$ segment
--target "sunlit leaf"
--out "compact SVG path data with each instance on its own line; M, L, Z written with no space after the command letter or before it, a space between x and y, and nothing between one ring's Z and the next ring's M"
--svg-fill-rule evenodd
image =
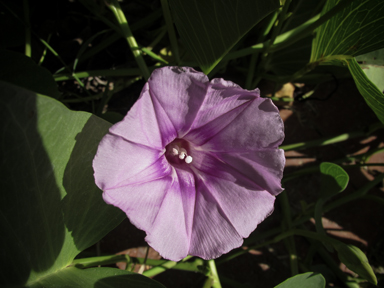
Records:
M382 49L377 50L364 54L360 55L356 57L355 57L358 62L362 62L363 65L374 65L383 66L384 64L384 48Z
M321 26L316 31L316 36L313 42L311 58L311 62L324 61L330 56L337 56L342 55L355 56L370 52L384 47L384 6L382 0L363 0L359 1L351 1L350 5ZM324 14L342 0L328 0L322 12Z
M232 47L255 25L270 13L279 7L279 0L246 0L238 1L196 0L189 1L177 0L170 0L169 2L177 29L188 50L195 58L204 73L209 73Z
M328 162L324 162L320 164L320 171L322 175L321 182L321 193L322 197L327 197L338 193L344 191L347 186L349 181L349 177L345 170L338 165L333 163Z
M71 267L70 268L64 269L39 280L34 283L30 286L31 288L48 287L62 287L85 288L109 288L124 287L147 288L164 288L164 286L157 282L139 274L131 272L115 269L117 268L91 268L83 270Z
M288 279L283 282L275 287L276 288L294 288L303 287L320 288L324 288L325 286L325 281L324 277L320 274L315 273L311 272L306 272L308 273L299 274Z
M344 263L349 269L356 273L361 277L367 280L372 284L377 285L377 279L370 265L366 256L360 249L355 246L345 244L339 241L333 242L333 246L336 250L338 254L340 261Z
M1 174L0 223L2 234L7 237L0 237L1 257L0 286L29 285L68 266L79 252L94 244L120 223L125 216L117 209L104 203L101 197L101 192L94 183L92 161L99 142L107 131L111 124L89 113L71 111L53 98L42 96L4 82L0 82L0 118L2 139L0 143Z
M345 60L344 63L346 63L354 80L359 91L364 98L369 107L373 110L376 115L381 122L384 123L384 95L374 83L373 84L363 71L357 61L353 58L354 59Z
M384 49L378 49L380 50L373 51L369 53L358 56L356 59L360 63L360 66L371 82L376 85L382 93L384 90Z

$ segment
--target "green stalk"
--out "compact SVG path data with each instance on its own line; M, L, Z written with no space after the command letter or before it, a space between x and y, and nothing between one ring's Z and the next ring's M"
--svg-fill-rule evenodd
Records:
M340 12L350 5L354 0L341 0L338 4L331 9L311 24L303 26L303 28L296 30L296 33L292 33L289 37L282 41L281 39L275 43L271 48L271 52L274 52L283 49L304 38L312 33L316 28L320 26Z
M325 206L323 211L326 212L331 210L351 201L357 200L358 199L364 196L369 190L373 188L378 184L382 182L384 178L384 173L381 173L374 179L366 184L361 188L352 193L349 194L339 199L333 201L327 205Z
M270 48L269 52L274 52L283 49L308 36L312 34L315 29L323 24L356 0L341 0L340 2L325 14L320 17L320 15L317 15L298 27L277 36L273 44ZM223 60L231 60L246 56L257 52L261 51L266 43L259 43L247 48L246 48L230 53L226 55Z
M31 57L31 31L29 17L29 5L28 0L23 0L24 15L25 25L25 55L29 57Z
M252 80L254 76L255 72L256 62L259 57L259 51L255 51L255 52L256 53L252 54L250 63L247 75L245 86L246 89L252 89ZM276 10L270 18L269 21L264 30L260 35L257 40L257 42L261 42L264 41L267 36L270 32L278 16L278 14Z
M216 260L210 259L212 260L208 260L208 265L210 269L210 275L212 280L211 282L211 286L209 287L216 288L220 288L222 287L220 281L218 273L216 268L215 261Z
M127 41L129 46L140 69L143 75L146 80L150 77L150 73L146 64L142 56L142 53L131 31L127 20L117 0L111 0L108 6L111 10L116 18L121 28L123 34Z
M63 65L68 71L72 71L71 70L66 64L60 56L47 42L40 38L40 41L45 45L48 50L50 50L52 54L56 56ZM79 79L76 74L72 74L72 76L79 84L82 88L85 88L85 86L83 82ZM88 95L89 95L89 92L86 88L85 90Z
M382 205L384 205L384 199L381 197L373 195L366 195L361 198L371 200Z
M283 180L282 178L282 183L284 183L304 175L311 174L315 173L320 171L320 170L319 166L312 166L314 167L310 167L294 172L290 173L284 176ZM340 165L343 169L347 169L359 167L379 166L384 166L384 163L359 163L355 164ZM333 161L333 163L337 163L337 161Z
M290 261L291 272L292 276L297 275L299 271L298 268L297 253L294 238L295 237L291 236L287 239L286 243L290 257L289 259ZM292 228L292 218L288 197L286 191L283 191L279 196L278 198L283 211L284 219L284 220L287 225L287 230L291 230Z
M93 70L85 71L69 74L61 74L53 75L55 81L64 81L72 79L98 76L111 77L132 76L137 76L141 74L139 69L135 68L128 68L128 69L106 70Z
M384 128L384 124L379 123L375 123L371 125L370 125L368 129L368 132L361 130L348 133L346 133L336 136L326 137L315 140L286 145L281 146L278 148L285 150L285 151L296 150L300 150L312 147L319 146L323 146L344 141L350 139L363 136L367 136L379 129Z
M166 261L161 265L157 266L143 272L143 276L144 275L148 277L152 277L157 275L161 273L174 267L178 264L178 262L172 261ZM190 256L185 257L181 262L184 262L188 260L194 256ZM150 260L149 258L148 260ZM148 263L149 265L149 262Z
M256 53L251 55L251 58L248 71L246 80L245 85L245 89L250 90L252 89L252 80L254 76L255 69L256 63L259 53Z
M276 25L272 26L272 30L270 39L268 39L265 43L264 41L263 49L261 53L261 60L257 67L256 74L257 75L256 79L252 82L251 87L257 87L258 84L261 79L261 75L266 64L270 56L270 48L281 31L284 22L286 18L287 12L289 8L291 1L292 0L286 0L278 16L278 21L274 23Z
M108 26L114 30L117 31L121 32L116 25L109 20L103 15L99 12L100 10L101 9L97 6L99 5L97 1L81 0L78 1L97 17L97 20L101 20L102 21Z
M101 99L105 94L105 92L104 92L86 97L80 97L77 99L64 99L60 101L63 103L79 103L84 102ZM139 77L136 77L124 82L124 85L119 85L117 88L116 86L116 82L114 88L113 93L116 93L120 91L138 81L142 79L142 76L137 76ZM109 101L110 97L112 97L112 95L108 95L107 101Z
M141 47L142 52L146 53L149 56L155 60L156 60L166 65L168 65L168 61L167 61L160 56L153 52L147 48L143 47Z
M45 46L38 64L40 66L43 62L47 53L47 46ZM49 42L52 35L53 34L49 34L47 40L46 44L47 43Z
M172 51L176 64L179 65L180 63L180 59L177 40L176 35L174 28L173 22L169 8L168 1L169 0L161 0L161 3L166 24L170 41Z
M105 50L108 47L121 38L121 34L120 31L113 30L115 31L115 32L107 38L100 43L95 46L94 46L86 52L84 53L81 59L79 59L79 63L80 63L86 60L95 55L101 51ZM150 23L151 23L161 17L162 13L160 9L159 9L142 19L136 22L130 26L132 32L144 27ZM112 28L116 29L115 25Z

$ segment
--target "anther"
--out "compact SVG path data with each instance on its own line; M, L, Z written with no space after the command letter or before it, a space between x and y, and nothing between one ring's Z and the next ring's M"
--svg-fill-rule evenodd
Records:
M192 162L193 158L191 156L187 156L185 159L185 161L188 165L189 164Z
M169 153L173 156L175 156L179 155L180 151L180 147L178 145L174 144L170 147L169 146L170 151Z
M179 155L179 159L183 160L187 155L186 151L187 152L184 148L181 148L180 151Z

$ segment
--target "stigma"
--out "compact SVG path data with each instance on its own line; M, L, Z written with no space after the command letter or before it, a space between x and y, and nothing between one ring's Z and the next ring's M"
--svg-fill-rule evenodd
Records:
M185 162L185 163L189 164L191 163L193 159L191 155L188 155L186 149L180 147L176 144L173 144L170 148L169 146L170 153L172 156L177 157L181 160L184 160Z

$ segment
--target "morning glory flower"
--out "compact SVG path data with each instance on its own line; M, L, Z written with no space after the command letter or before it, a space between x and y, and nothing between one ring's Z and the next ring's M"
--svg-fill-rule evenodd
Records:
M245 90L232 82L220 79L209 80L206 75L191 68L165 67L153 71L139 98L122 121L112 126L100 143L93 164L95 180L98 187L103 190L104 201L123 210L134 225L147 233L146 241L166 259L177 261L189 255L211 260L242 245L243 241L273 210L275 198L282 190L281 181L285 160L283 151L278 148L284 137L284 127L277 108L270 99L261 98L258 89L251 91Z

